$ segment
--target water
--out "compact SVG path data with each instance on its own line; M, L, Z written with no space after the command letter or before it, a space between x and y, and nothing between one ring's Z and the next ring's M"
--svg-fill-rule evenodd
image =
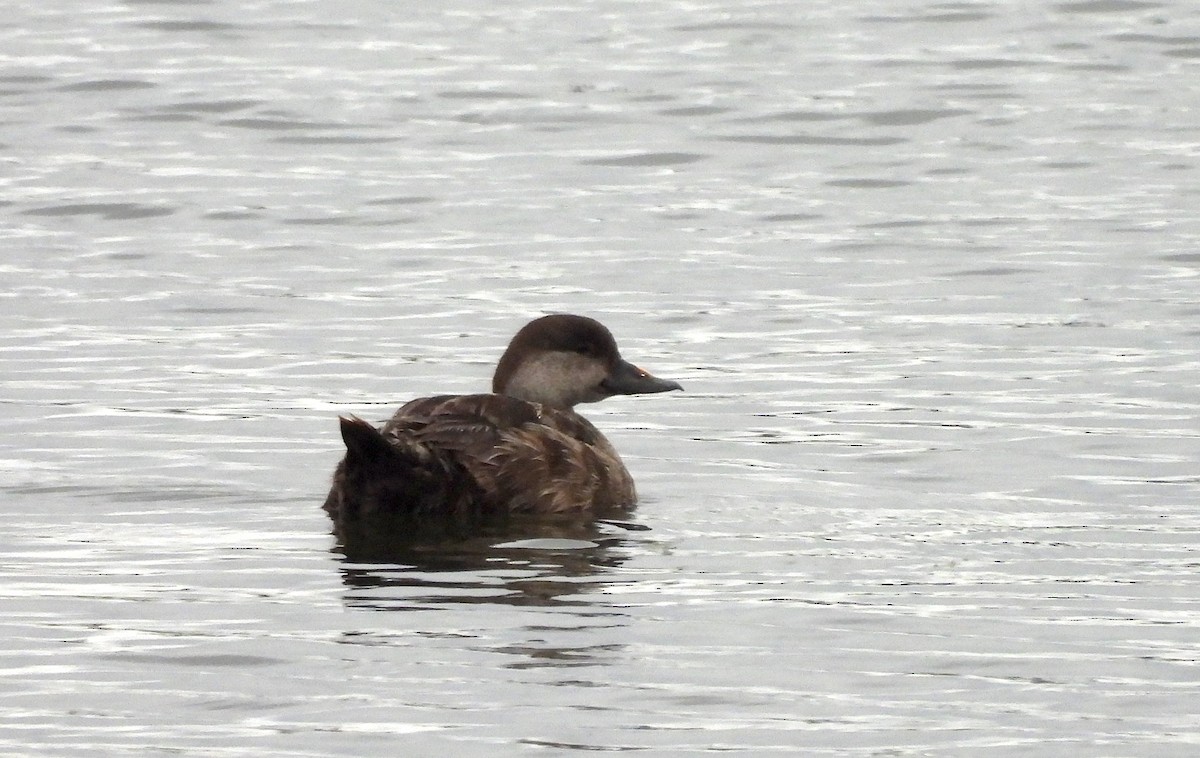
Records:
M0 32L0 315L4 535L0 539L0 749L7 755L550 755L592 751L889 756L1186 756L1200 751L1200 475L1200 342L1199 11L1189 3L1104 0L1052 3L708 3L444 4L414 9L380 2L17 3ZM339 450L338 413L380 419L413 395L483 389L502 344L528 317L559 309L596 315L612 326L627 356L685 385L686 393L613 400L586 410L625 455L644 499L631 521L569 535L528 534L397 552L390 562L352 563L338 552L320 505Z

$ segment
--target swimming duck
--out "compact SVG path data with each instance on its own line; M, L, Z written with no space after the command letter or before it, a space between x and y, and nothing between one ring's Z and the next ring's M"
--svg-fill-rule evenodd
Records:
M337 466L324 508L340 527L373 517L419 522L443 519L471 522L509 516L594 515L635 504L636 492L632 478L612 445L590 422L575 412L574 406L618 395L646 394L682 389L677 382L657 378L622 358L611 332L597 320L577 315L559 314L536 318L517 332L496 366L491 394L445 395L415 399L402 406L380 430L357 417L339 419L347 454Z

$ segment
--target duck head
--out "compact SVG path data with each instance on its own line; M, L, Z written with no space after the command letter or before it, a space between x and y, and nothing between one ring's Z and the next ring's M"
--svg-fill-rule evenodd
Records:
M646 394L683 389L678 383L658 378L622 358L611 332L596 320L578 315L556 314L539 318L526 325L513 338L499 362L493 378L493 392L559 408L570 408L579 403L595 402L616 395Z

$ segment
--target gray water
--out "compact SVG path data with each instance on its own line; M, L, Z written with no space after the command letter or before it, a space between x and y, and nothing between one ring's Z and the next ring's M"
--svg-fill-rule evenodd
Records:
M866 756L1191 756L1200 751L1200 6L1190 2L576 2L12 2L0 31L0 465L5 523L0 541L0 753L10 756L222 756L567 755L588 751ZM585 410L623 452L643 497L633 519L562 540L534 534L399 551L390 562L354 563L339 552L320 505L340 449L338 414L381 420L411 396L484 389L502 345L527 318L554 310L593 314L613 328L626 356L686 386L686 393L611 400Z

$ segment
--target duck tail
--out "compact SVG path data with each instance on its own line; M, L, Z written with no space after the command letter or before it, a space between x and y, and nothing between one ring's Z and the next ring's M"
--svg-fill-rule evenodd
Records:
M453 472L454 464L447 457L411 438L386 436L368 422L356 417L339 418L342 438L346 446L346 454L335 470L332 486L324 505L325 509L338 524L371 517L418 520L436 513L445 513L448 505L462 501Z
M352 416L350 417L339 417L340 432L347 449L347 458L361 464L379 463L392 460L398 457L398 453L382 434L372 425L360 418Z

